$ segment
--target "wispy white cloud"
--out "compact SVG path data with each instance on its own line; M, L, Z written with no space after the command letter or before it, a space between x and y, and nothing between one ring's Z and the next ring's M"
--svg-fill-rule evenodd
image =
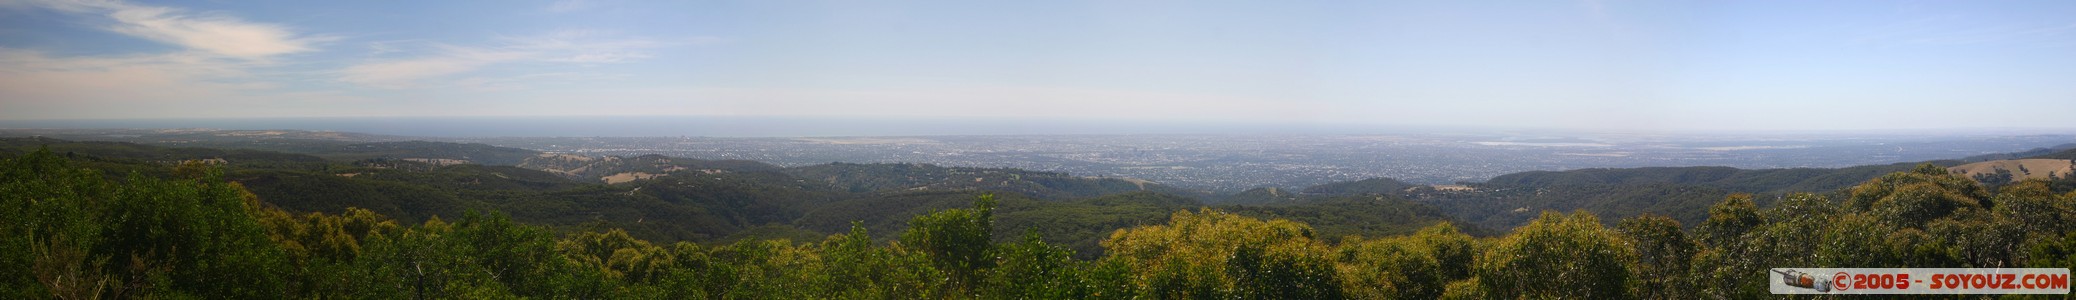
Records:
M507 37L500 39L509 44L508 48L543 53L545 61L583 63L616 63L644 59L652 57L647 51L669 45L671 43L645 38L611 38L609 34L583 30L561 30L538 36L520 37Z
M544 10L555 13L561 13L577 11L588 9L596 6L597 2L590 0L559 0L551 3Z
M505 51L495 51L484 49L444 46L438 55L407 59L376 62L350 66L343 70L342 81L371 87L386 88L405 88L417 86L422 82L428 79L471 71L486 65L528 58L535 54L527 52Z
M563 58L550 59L550 61L592 64L597 63L618 63L627 61L644 59L653 57L647 54L637 53L585 53Z
M246 93L273 90L273 85L267 81L251 80L245 63L205 54L181 53L94 57L75 57L55 56L35 51L0 48L0 108L0 117L24 118L133 117L172 117L167 113L189 113L201 111L226 111L234 107L258 107L250 102L231 104L240 101L273 101L262 97L251 97Z
M615 74L592 72L552 72L502 76L487 76L463 78L453 81L452 85L462 88L478 91L508 91L541 86L543 82L554 83L586 82L595 81L623 79L631 76L624 74Z
M332 38L299 35L283 25L247 21L234 17L220 14L191 12L178 8L132 4L119 1L70 0L21 0L9 4L40 7L63 12L101 16L109 23L102 27L110 31L214 54L245 59L261 59L278 55L314 51L314 45Z
M276 67L273 57L316 50L316 44L328 38L301 35L285 26L248 21L213 12L195 12L179 8L132 4L120 1L0 0L0 7L47 10L78 19L79 23L124 35L176 46L182 50L147 53L84 55L0 47L0 107L7 107L0 117L27 118L108 117L167 117L171 112L187 118L199 112L230 112L240 108L264 107L281 99L267 96L279 91L275 80L252 72Z
M431 54L410 58L376 61L350 66L342 70L341 81L370 87L396 89L448 83L444 79L498 64L524 62L562 63L584 65L633 62L654 57L648 52L658 48L682 44L638 37L619 37L591 31L566 30L531 36L498 37L494 46L477 46L435 45ZM393 45L370 45L385 52L398 52Z
M405 88L415 86L414 83L427 78L449 75L469 71L491 62L461 58L433 57L356 65L346 68L343 72L342 81L366 86L384 88Z
M403 44L419 42L423 40L412 39L407 40L392 40L367 42L369 52L366 54L369 56L377 56L389 53L393 53L404 52Z

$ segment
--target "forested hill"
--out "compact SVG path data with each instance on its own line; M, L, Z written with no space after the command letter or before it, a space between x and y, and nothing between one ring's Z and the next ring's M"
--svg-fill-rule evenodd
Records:
M1706 218L1693 227L1660 215L1623 218L1610 225L1591 214L1546 212L1498 236L1474 237L1448 222L1392 223L1431 214L1421 205L1381 195L1332 198L1287 205L1200 207L1190 199L1143 191L1062 202L942 191L882 194L849 193L775 172L732 172L727 176L673 176L627 185L558 182L559 176L468 164L384 169L331 162L313 170L250 170L213 160L130 159L40 148L0 150L0 221L0 294L0 298L19 299L544 298L567 299L1461 299L1748 299L1769 297L1767 269L1782 266L1892 268L2076 268L2076 195L2035 179L1992 188L1928 164L1868 180L1835 196L1796 193L1764 208L1747 196L1727 196L1706 207ZM350 178L340 186L381 182L426 189L460 189L455 198L486 205L493 211L408 221L354 207L335 212L293 212L269 203L280 200L226 174L257 171ZM851 217L856 221L838 232L800 230L781 223L742 229L732 239L674 242L643 237L648 224L704 218L724 227L795 205L819 208L794 223L812 228ZM572 227L521 213L495 212L516 207L592 220ZM392 170L398 174L342 176L328 172ZM769 188L795 202L752 197ZM647 190L680 187L669 200ZM483 180L506 177L520 182L492 184ZM710 209L739 209L736 216Z
M2059 159L2076 160L2076 149L2067 149L2061 151L2043 154L2030 157L2027 158L2046 159Z
M1325 184L1304 188L1302 192L1308 194L1343 195L1390 194L1396 194L1405 193L1409 189L1423 186L1408 183L1389 178L1374 178L1363 180Z
M2076 143L2064 144L2049 147L2044 147L2009 153L1989 154L1973 156L1959 159L1967 163L1986 161L2031 158L2055 158L2058 156L2063 159L2076 159Z
M453 160L476 164L506 166L518 165L524 159L536 156L539 152L531 150L495 146L476 143L458 143L415 141L396 141L350 144L315 152L311 154L342 160L355 160L377 158L434 159Z
M529 221L558 226L619 226L645 238L668 240L723 240L739 234L778 235L841 230L842 222L807 226L797 221L838 203L882 203L891 199L921 200L916 195L969 195L995 191L1010 201L1027 199L1061 203L1138 191L1177 196L1206 204L1269 205L1310 205L1338 198L1382 196L1393 199L1409 199L1432 208L1432 216L1395 219L1391 224L1416 224L1444 218L1460 220L1475 233L1480 228L1503 229L1523 225L1543 210L1588 210L1609 221L1648 213L1666 215L1690 225L1703 219L1706 205L1733 193L1754 193L1762 205L1793 192L1832 193L1883 174L1910 169L1913 163L1829 169L1804 168L1747 170L1722 167L1682 167L1537 171L1503 175L1483 183L1437 189L1384 178L1327 184L1297 189L1260 188L1233 195L1214 195L1132 179L1093 177L1011 169L946 167L924 164L862 164L836 163L785 168L753 161L688 159L654 155L627 157L554 154L476 144L408 141L300 145L279 140L273 147L310 152L295 154L245 149L169 148L110 142L75 142L35 138L0 139L0 152L23 153L44 144L61 153L71 153L113 173L153 170L148 165L198 160L230 166L227 178L245 183L272 203L293 211L338 212L353 206L412 222L472 210L503 210ZM1953 165L1959 161L1934 161L1939 165ZM669 221L649 222L651 215ZM2044 152L2047 148L2007 156ZM508 162L518 167L489 166Z
M189 149L222 149L217 151L253 150L300 154L345 161L382 158L399 159L464 161L470 163L490 165L515 165L525 158L537 155L537 151L472 143L454 143L421 141L405 137L385 136L340 132L321 132L282 130L93 130L91 134L84 132L72 133L62 130L41 130L33 132L41 134L54 134L54 137L0 138L11 143L26 140L77 141L70 144L100 143L101 151L128 146L117 146L115 143ZM0 129L0 134L25 134Z
M1448 190L1401 186L1388 179L1376 179L1328 184L1306 188L1306 193L1284 195L1277 201L1288 202L1338 195L1380 194L1402 196L1436 208L1453 218L1487 228L1513 228L1533 220L1543 211L1589 211L1610 222L1649 213L1668 216L1685 224L1697 224L1707 217L1707 206L1735 193L1754 194L1756 203L1768 205L1793 193L1845 194L1846 189L1887 174L1911 170L1919 166L1954 167L1966 160L1935 161L1835 168L1741 169L1726 167L1694 167L1602 168L1561 171L1533 171L1502 175L1486 181ZM2076 187L2076 179L2056 178L2046 182L2053 190L2065 192ZM1231 197L1238 200L1264 198L1262 191L1251 191ZM2044 152L2038 149L2015 154L1980 157L2014 157ZM2007 180L1986 183L1993 187L2011 182ZM1363 190L1349 190L1357 186L1379 187Z
M174 166L191 165L223 168L222 178L242 185L269 206L291 212L345 213L355 208L413 223L439 218L453 219L469 211L503 211L518 221L565 230L612 228L626 231L634 237L662 241L720 242L774 237L809 238L846 231L852 221L861 221L876 232L891 233L907 227L907 217L934 209L965 206L977 195L994 192L1002 202L1001 213L1006 238L1027 229L1046 233L1047 240L1094 256L1102 253L1096 242L1111 230L1155 222L1175 211L1203 209L1198 193L1146 182L1009 169L958 168L908 164L835 164L788 168L747 161L712 161L648 155L629 158L530 153L517 167L477 164L486 153L518 153L459 144L402 141L359 150L360 156L295 154L245 149L171 148L112 142L77 142L36 138L0 139L0 159L45 149L114 178L133 173L156 178L174 178ZM1259 216L1282 215L1300 218L1334 210L1381 212L1361 215L1340 214L1316 223L1334 233L1373 236L1399 234L1449 219L1437 212L1403 200L1362 202L1379 209L1317 205L1246 211Z
M644 155L633 157L605 156L590 156L571 154L540 153L524 159L517 165L520 167L556 173L575 180L595 182L620 183L668 175L675 172L688 170L701 173L738 172L772 172L780 170L778 166L748 160L707 160L671 157L660 155Z
M704 160L651 155L632 157L605 156L599 157L568 154L540 154L524 160L519 166L556 173L578 181L594 181L614 184L689 174L715 174L735 172L776 172L825 185L847 192L862 193L889 191L988 191L1018 194L1039 199L1058 200L1093 197L1135 191L1150 191L1198 198L1207 195L1202 192L1172 187L1138 179L1077 176L1061 173L998 168L946 167L927 164L890 163L873 164L834 163L783 168L759 162L740 160Z
M1122 178L1075 176L1070 174L1001 168L945 167L928 164L868 164L833 163L789 168L784 172L804 179L821 181L830 185L856 192L890 190L987 190L1018 193L1037 198L1055 200L1090 197L1136 191L1146 191L1194 197L1203 196L1202 192L1177 188L1142 180Z
M1908 170L1919 164L1930 164L1946 167L1959 165L1961 161L1931 161L1839 168L1740 169L1727 167L1656 167L1613 169L1599 168L1562 171L1532 171L1503 175L1488 180L1483 184L1497 186L1619 185L1653 184L1691 185L1723 189L1734 192L1775 194L1789 192L1820 192L1838 190L1884 174Z

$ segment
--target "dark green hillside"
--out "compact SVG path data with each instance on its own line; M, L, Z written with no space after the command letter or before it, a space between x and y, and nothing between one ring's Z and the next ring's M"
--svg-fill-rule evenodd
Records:
M1299 204L1275 205L1219 205L1210 208L1246 216L1265 219L1287 219L1314 225L1318 237L1326 241L1337 241L1346 236L1362 236L1373 237L1411 234L1421 228L1453 220L1441 210L1418 203L1390 196L1371 196L1367 197L1337 197L1321 199ZM1465 233L1481 236L1493 234L1476 226L1460 226Z
M2056 152L2040 154L2036 156L2026 157L2027 158L2050 159L2069 159L2076 160L2076 149L2067 149Z
M1829 169L1807 168L1748 170L1724 167L1671 167L1524 172L1499 176L1481 184L1474 184L1475 191L1422 194L1418 200L1436 207L1461 220L1490 228L1511 228L1527 222L1544 210L1567 211L1584 209L1610 221L1648 213L1665 216L1689 225L1697 224L1705 217L1707 204L1735 193L1758 194L1757 201L1764 205L1793 192L1834 193L1885 174L1911 170L1918 162ZM1955 165L1959 161L1937 161L1925 163L1941 166Z
M333 166L325 172L266 169L236 169L225 178L244 184L263 199L290 211L340 213L347 207L359 207L408 221L421 221L434 216L453 218L468 209L490 209L494 201L546 192L575 188L581 185L548 173L505 166L461 165L436 166L407 161L366 167Z
M1243 205L1256 204L1293 203L1301 202L1309 198L1282 188L1272 187L1260 187L1247 190L1220 198L1217 202L1219 204L1239 204Z
M924 211L968 205L976 192L1003 191L1008 222L1043 231L1092 253L1105 231L1164 217L1168 211L1194 208L1199 204L1187 197L1154 194L1102 196L1141 190L1139 184L1119 179L1082 178L1063 174L1004 169L979 169L921 166L916 170L888 170L901 165L837 165L833 168L806 168L808 172L849 168L871 176L905 173L925 179L859 191L829 187L823 181L803 179L768 164L744 161L712 161L649 155L626 158L590 158L531 154L532 159L558 158L585 164L576 167L594 173L653 172L664 176L609 186L586 180L572 180L563 174L517 167L472 164L444 165L402 158L479 158L470 153L487 149L468 145L421 142L375 143L346 155L317 156L242 149L170 148L115 142L73 142L50 139L6 139L0 153L28 153L47 145L79 160L82 165L116 174L134 172L162 178L175 176L169 168L182 161L219 159L228 171L224 179L237 182L272 206L292 212L344 213L354 207L408 222L458 218L468 210L500 210L523 222L568 229L621 228L640 238L668 241L716 241L735 235L798 235L793 226L822 233L846 231L850 220L865 220L887 233L906 227L899 221ZM1024 194L1048 195L1047 202L1014 195ZM876 182L862 174L848 182ZM1072 222L1025 221L1033 220L1078 219ZM1159 185L1147 185L1147 189L1173 190ZM843 220L822 225L819 220ZM978 185L971 178L986 178Z
M635 192L623 187L611 187L593 184L573 189L515 196L489 201L496 210L507 212L515 219L534 224L569 230L592 230L621 229L637 238L661 241L686 241L701 242L719 239L758 224L746 224L697 204L673 203L650 194Z
M1615 169L1599 168L1564 171L1532 171L1503 175L1487 180L1485 184L1515 186L1541 186L1562 185L1651 183L1700 184L1723 180L1743 170L1727 167L1653 167L1651 168L1637 168Z
M1110 233L1122 229L1157 224L1168 218L1173 212L1197 210L1203 207L1197 201L1186 197L1150 192L1131 192L1066 202L1038 202L1028 207L1021 207L1004 205L997 215L995 236L1007 238L1019 237L1026 233L1035 233L1044 238L1045 243L1060 245L1076 252L1077 258L1093 259L1105 254L1099 242L1110 237Z
M916 187L948 180L952 175L953 169L926 164L855 164L838 162L834 163L790 168L785 171L797 177L821 181L833 186L853 192L863 192Z
M225 179L242 184L253 193L273 205L289 211L308 212L342 213L348 208L361 208L402 220L416 222L435 217L453 218L470 209L488 209L488 204L459 196L459 190L447 190L417 183L354 178L322 173L273 170L239 170L226 175Z
M679 172L713 173L724 172L771 172L781 170L776 166L755 161L737 160L707 160L671 157L659 155L643 155L629 158L616 156L595 157L569 154L542 154L526 158L516 166L523 168L546 171L569 178L587 182L600 182L611 176L629 174L667 175Z
M167 152L162 150L133 150L126 153L120 148L131 147L152 147L160 149L207 149L211 151L231 153L240 152L248 154L265 153L278 154L287 153L300 154L338 161L351 161L382 158L399 159L409 158L466 160L476 164L497 165L515 165L525 158L537 155L536 151L479 144L420 141L380 141L404 139L400 137L381 137L355 133L282 130L200 130L189 132L148 131L120 136L61 134L59 138L81 140L102 140L110 142L65 142L70 144L104 147L94 151L108 156L138 158L129 156ZM0 145L21 145L22 141L0 141ZM6 140L29 139L34 138L0 138Z
M1828 191L1844 188L1884 174L1908 170L1921 163L1899 163L1897 164L1861 166L1834 169L1806 168L1748 170L1725 167L1662 167L1611 169L1600 168L1563 171L1530 171L1499 176L1489 180L1484 184L1499 186L1613 185L1636 184L1680 184L1713 187L1737 192L1774 194L1796 191ZM1929 163L1941 166L1958 165L1959 161L1934 161Z
M223 179L239 183L272 206L292 212L345 213L348 208L359 208L413 223L435 218L456 219L469 210L503 210L528 223L574 228L591 224L627 229L641 237L660 240L704 240L729 235L741 229L767 223L786 223L799 214L798 202L814 198L761 183L800 184L782 174L765 172L754 175L729 174L701 177L705 185L656 186L636 194L637 187L613 187L573 181L556 174L516 167L469 164L439 166L422 162L382 158L361 159L356 161L328 160L316 156L243 149L171 148L116 142L77 142L49 139L0 139L0 153L28 153L47 146L59 155L73 157L79 164L118 178L132 172L159 178L175 177L172 166L183 161L221 159L219 165L228 170ZM389 147L388 149L438 149L439 147ZM712 182L716 178L737 178L726 182ZM415 142L388 145L428 145Z
M308 155L241 149L187 148L162 147L116 142L69 141L45 138L0 138L0 153L18 154L31 152L46 147L57 154L93 162L103 162L115 165L128 164L173 164L190 160L208 160L213 164L225 164L231 167L242 168L317 170L325 168L328 164L325 159Z
M2076 158L2076 143L2064 144L2049 147L2037 148L2019 152L1977 155L1959 159L1960 161L1969 163L1986 161L2031 158L2050 158L2045 156L2061 155L2065 155L2069 158Z
M341 160L356 160L376 158L411 158L464 160L475 164L508 166L517 165L522 161L540 153L530 150L493 146L479 143L458 143L415 141L401 141L397 142L384 142L352 144L314 151L310 154Z
M1071 201L1045 201L1012 194L995 194L998 203L995 208L996 224L994 235L998 241L1012 241L1028 231L1040 234L1047 243L1062 245L1088 258L1100 256L1102 252L1098 243L1114 230L1156 223L1168 217L1171 212L1198 209L1202 205L1190 198L1150 192L1131 192ZM986 192L970 191L915 191L868 197L832 203L807 212L797 223L800 228L822 232L840 232L856 221L884 239L909 228L908 219L932 211L971 206L974 198Z
M1585 184L1571 185L1496 187L1481 186L1477 192L1439 194L1421 201L1459 220L1485 228L1513 228L1534 219L1543 211L1566 211L1583 210L1591 212L1605 220L1615 220L1646 214L1668 216L1684 224L1696 224L1706 218L1706 207L1733 192L1719 188L1686 184L1651 183L1647 184Z
M1204 206L1187 197L1140 191L1069 200L980 195L983 191L878 191L855 193L773 171L687 174L618 185L558 182L556 176L507 168L471 166L374 168L335 162L324 172L284 169L238 169L220 165L97 158L92 154L39 150L0 153L0 221L0 284L0 298L289 299L526 298L575 299L1264 299L1544 299L1748 299L1768 297L1766 269L1780 266L1916 268L2076 268L2076 193L2054 192L2046 181L2026 180L1990 189L1932 164L1878 176L1831 195L1799 193L1764 204L1743 195L1692 201L1728 190L1690 183L1642 182L1499 187L1427 193L1429 202L1467 206L1433 208L1383 195L1352 197L1307 196L1291 204ZM1516 203L1546 209L1577 208L1577 213L1540 212L1501 235L1451 223L1442 211ZM467 209L458 216L401 222L357 204L410 213ZM346 207L338 213L285 211L282 200ZM1613 212L1640 212L1637 217L1599 218Z
M631 193L653 197L669 204L701 207L711 214L739 225L750 226L773 223L787 223L799 218L808 207L824 204L838 200L842 196L831 189L812 182L798 180L776 172L729 172L731 173L673 175L640 182L632 185Z
M333 170L332 174L347 175L356 178L396 182L409 182L423 184L443 189L474 191L547 191L568 189L582 184L551 173L509 166L492 166L469 164L432 167L423 170L364 168ZM422 163L406 162L418 165L426 165Z
M1473 191L1452 191L1420 190L1416 193L1381 193L1385 190L1404 190L1410 187L1394 180L1380 179L1335 183L1311 187L1306 191L1332 191L1345 193L1402 194L1434 207L1457 219L1486 228L1513 228L1536 218L1541 211L1589 211L1608 221L1648 214L1667 216L1684 224L1696 224L1705 217L1707 205L1734 193L1759 194L1758 201L1763 205L1791 192L1833 193L1885 174L1907 171L1922 163L1900 163L1831 169L1807 168L1749 170L1725 167L1697 167L1601 168L1560 171L1532 171L1503 175L1472 186ZM1243 199L1263 198L1259 191L1251 191L1228 198ZM1285 196L1278 202L1310 201L1303 197ZM1927 163L1941 166L1957 165L1960 161L1936 161ZM1330 193L1308 193L1324 197Z
M868 164L832 163L828 164L787 168L786 173L804 179L817 181L852 192L863 192L893 190L979 190L1015 193L1046 200L1062 200L1136 191L1151 191L1181 195L1194 195L1200 193L1147 182L1116 178L1083 177L1060 173L994 168L943 167L927 164Z
M907 191L857 197L821 205L805 212L794 224L800 228L821 232L840 232L849 228L856 220L880 238L890 238L908 225L906 221L911 217L930 211L971 206L973 199L985 192L969 191ZM1042 205L1042 201L1014 194L996 195L998 212L1029 208Z
M1306 194L1331 195L1398 195L1403 194L1409 189L1422 186L1408 183L1394 179L1381 177L1364 180L1324 184L1305 188L1302 192Z

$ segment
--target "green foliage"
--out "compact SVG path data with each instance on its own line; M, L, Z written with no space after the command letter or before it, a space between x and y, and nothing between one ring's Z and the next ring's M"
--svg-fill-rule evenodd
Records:
M1369 241L1355 240L1344 241L1337 257L1343 266L1339 271L1349 297L1371 299L1432 299L1440 296L1447 282L1439 260L1434 255L1432 250L1408 237Z
M1314 239L1313 229L1301 223L1279 219L1266 221L1207 209L1203 213L1176 212L1167 224L1119 230L1103 243L1112 258L1131 267L1143 293L1153 297L1186 298L1257 297L1282 293L1301 298L1308 296L1322 298L1342 296L1339 289L1340 281L1328 256L1328 248Z
M1480 186L1480 190L1475 192L1444 193L1421 199L1420 203L1431 205L1450 216L1479 227L1504 229L1520 226L1537 217L1540 211L1563 211L1586 210L1614 220L1648 214L1668 216L1685 223L1700 223L1707 218L1707 207L1733 192L1723 188L1698 185L1667 183L1624 183L1620 184L1590 184L1535 186Z
M1616 229L1631 242L1638 259L1636 268L1638 281L1637 291L1639 298L1658 299L1669 299L1692 298L1693 285L1687 277L1693 256L1700 246L1682 232L1679 222L1663 216L1646 215L1621 221Z
M1746 233L1763 224L1763 220L1758 214L1757 206L1753 202L1749 194L1737 194L1729 197L1709 209L1709 218L1703 223L1699 229L1701 240L1706 244L1719 247L1733 244Z
M46 149L2 162L8 169L0 174L0 196L6 208L8 238L0 240L8 255L4 262L10 273L5 294L80 297L135 297L272 298L287 294L288 254L269 239L265 229L250 213L258 209L235 184L220 181L220 170L208 169L195 180L166 180L134 175L113 183L93 171L78 168Z
M229 178L240 182L269 203L287 210L302 212L344 213L348 208L360 208L387 216L393 216L407 222L417 222L436 216L457 217L464 211L486 205L458 197L455 192L412 183L356 178L319 173L268 170L264 171L244 171L232 173Z
M1333 242L1339 237L1352 235L1382 236L1411 234L1423 227L1448 222L1451 218L1432 207L1394 197L1370 196L1366 197L1345 197L1331 198L1296 204L1252 206L1236 205L1220 205L1211 208L1239 215L1260 218L1281 218L1313 225L1324 241ZM1489 234L1478 228L1469 230L1479 234Z
M0 161L6 168L0 171L0 209L0 231L8 233L0 236L0 281L0 296L21 299L64 297L69 298L96 298L108 293L112 285L122 284L119 278L106 274L109 257L88 253L100 241L99 204L90 202L108 195L113 188L96 173L72 167L69 162L44 149L17 158Z
M849 299L882 299L927 298L944 295L949 287L939 279L945 276L942 270L935 268L927 254L902 247L879 248L862 225L853 225L851 233L831 236L821 244L823 262L828 268L828 283L835 297Z
M1598 219L1584 212L1577 212L1569 215L1547 212L1528 225L1519 228L1496 244L1480 258L1475 271L1484 293L1495 298L1550 298L1577 297L1589 299L1632 298L1636 282L1636 255L1631 241L1614 231L1603 227Z
M208 161L212 164L235 168L256 168L298 170L320 170L329 165L324 159L309 155L254 150L198 148L173 148L114 142L69 141L44 138L0 138L0 148L25 153L47 150L56 155L71 160L72 165L97 169L117 168L120 172L108 175L121 175L136 171L164 172L162 168L135 168L140 164L176 164L189 161Z
M675 264L675 260L665 248L632 237L623 230L614 229L604 232L580 232L557 242L558 249L569 259L582 266L601 270L606 277L636 283L653 283L663 276L670 267Z
M1937 192L1944 193L1953 193L1960 197L1981 198L1985 196L1985 191L1973 181L1948 172L1946 169L1932 164L1921 164L1909 171L1888 174L1851 188L1851 197L1846 204L1854 210L1872 210L1879 202L1894 201L1893 197L1903 194L1907 196L1926 197L1926 195L1907 195L1912 194Z
M991 250L993 225L992 213L995 202L991 194L981 196L972 209L951 209L916 217L910 221L909 229L902 236L902 242L929 256L936 268L952 273L954 285L967 286L978 283L983 269L992 268Z
M982 298L999 299L1056 299L1085 298L1091 296L1089 292L1081 289L1085 287L1078 261L1074 260L1072 251L1063 247L1047 244L1036 232L1028 232L1017 242L999 245L995 250L998 260L996 268L989 274L985 285L979 287Z
M1350 298L1373 299L1432 299L1443 296L1449 283L1469 279L1478 251L1471 238L1449 223L1443 222L1421 229L1416 234L1369 240L1351 239L1342 240L1336 253L1342 285Z
M1468 280L1453 282L1446 287L1443 295L1438 299L1466 300L1477 299L1492 299L1492 297L1484 291L1476 277Z
M1693 275L1682 278L1693 283L1701 295L1734 295L1738 297L1752 297L1768 293L1764 281L1751 280L1748 274L1765 272L1768 268L1790 265L1798 266L1814 264L1814 259L1809 248L1821 242L1834 242L1813 234L1829 226L1832 203L1820 196L1809 194L1798 194L1780 202L1772 208L1763 211L1754 206L1748 194L1728 197L1711 209L1711 218L1696 231L1700 243L1687 268ZM1680 284L1675 281L1667 284Z
M2056 196L2051 189L2048 181L2030 180L2004 186L1994 198L1993 203L1997 204L1992 210L1997 219L2011 221L2021 232L2040 233L2068 232L2076 229L2076 193Z
M1658 167L1614 169L1596 168L1562 171L1532 171L1504 175L1488 180L1486 184L1500 186L1545 187L1576 185L1643 185L1670 184L1723 189L1732 192L1770 194L1780 194L1801 191L1826 191L1848 187L1890 173L1908 171L1926 164L1905 163L1899 164L1862 166L1834 169L1799 168L1781 169L1740 169L1725 167ZM1952 161L1934 162L1940 165L1957 165Z
M588 260L581 258L573 259L558 247L553 235L543 228L516 224L504 215L467 213L460 221L451 224L435 219L391 237L379 234L367 241L361 259L357 260L349 280L339 289L360 295L374 295L378 298L421 298L542 296L555 295L596 298L604 296L613 289L607 270L584 265Z
M1448 215L1472 225L1489 228L1511 228L1524 224L1546 210L1563 211L1584 210L1591 211L1609 221L1649 214L1664 215L1687 225L1702 225L1709 216L1707 208L1727 196L1740 193L1755 195L1756 204L1767 205L1779 196L1800 192L1830 192L1854 186L1890 173L1910 171L1923 165L1956 165L1958 161L1936 161L1928 163L1912 163L1862 166L1833 169L1800 168L1786 169L1739 169L1723 167L1665 167L1523 172L1499 176L1480 184L1471 184L1475 191L1439 191L1415 193L1414 200L1436 207Z
M1616 201L1594 204L1535 196L1546 207L1577 205L1637 214L1610 227L1590 213L1545 213L1497 239L1474 239L1433 208L1392 197L1300 197L1281 205L1203 207L1194 199L1156 192L1123 193L1078 200L1042 200L1011 194L977 197L975 191L846 192L774 171L745 169L611 186L572 183L538 172L498 167L452 166L417 169L287 169L246 165L64 155L39 149L0 159L0 243L0 298L349 298L920 299L1349 298L1383 299L1630 298L1767 298L1765 269L1775 267L2070 267L2076 260L2076 193L2059 191L2054 180L2020 181L1992 191L1931 165L1866 181L1842 193L1771 196L1725 194L1686 232L1678 215L1645 214L1661 208L1696 207L1689 198L1725 190L1685 190L1676 183L1615 183L1596 188L1550 186L1525 191L1573 196L1643 184L1665 188L1609 197L1644 200L1655 194L1668 204ZM1717 182L1742 175L1704 172L1667 180ZM467 212L484 206L510 209L514 214ZM391 221L388 209L418 214ZM331 172L364 172L352 178Z
M2066 232L2059 236L2051 236L2035 240L2027 249L2027 254L2030 260L2026 267L2045 268L2067 268L2076 269L2076 232Z
M1013 237L1020 231L1036 232L1048 243L1067 247L1080 259L1094 259L1102 256L1104 251L1100 244L1110 233L1120 229L1158 223L1166 220L1170 212L1195 209L1202 206L1195 200L1175 195L1143 191L1116 194L1067 202L1045 202L1035 201L1005 202L996 215L996 237Z

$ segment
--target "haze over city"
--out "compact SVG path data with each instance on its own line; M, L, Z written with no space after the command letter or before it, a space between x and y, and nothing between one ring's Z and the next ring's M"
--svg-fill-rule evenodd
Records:
M2064 130L2076 125L2063 108L2075 98L2076 3L2061 1L1928 2L1834 1L1643 2L1615 1L1299 3L1088 2L980 3L948 1L860 3L561 1L397 3L334 2L260 3L9 0L0 3L0 116L11 127L70 126L53 120L522 117L596 117L715 118L708 127L767 128L782 121L729 125L727 120L815 120L827 123L768 135L840 135L1212 132L1131 128L1401 128L1421 126L1667 132L1693 131L1999 129ZM997 119L1027 124L984 130L926 130ZM1049 124L1106 124L1092 129L1031 130Z

